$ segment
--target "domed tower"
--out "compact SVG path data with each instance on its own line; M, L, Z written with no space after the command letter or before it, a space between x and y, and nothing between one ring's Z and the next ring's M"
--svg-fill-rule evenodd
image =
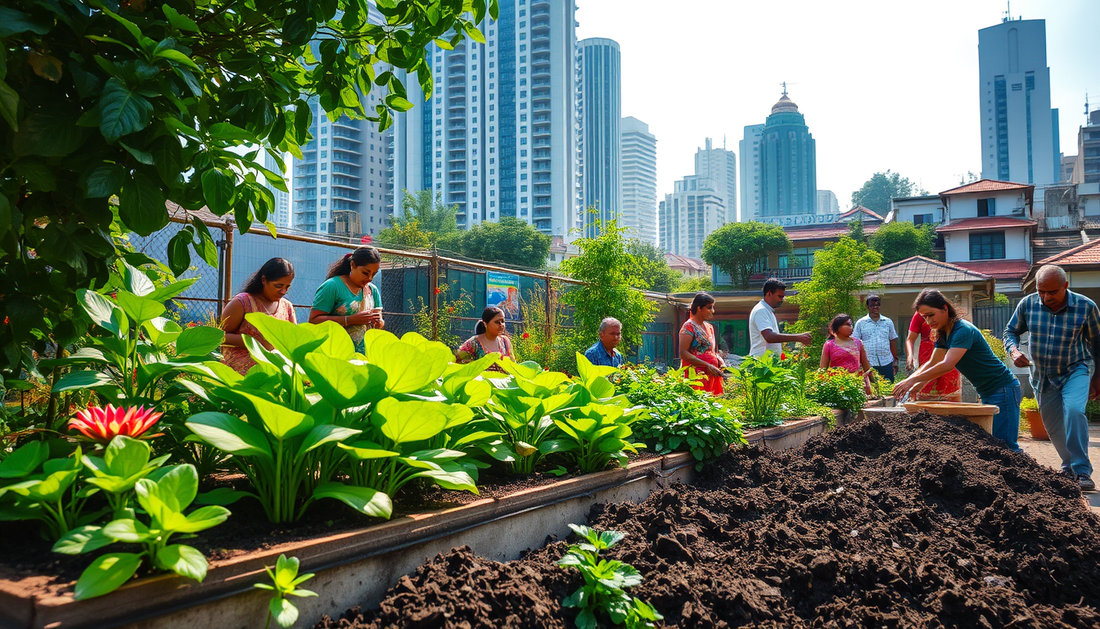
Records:
M761 190L760 217L768 217L811 214L816 214L816 159L815 142L796 103L790 99L784 86L783 94L771 109L771 114L767 117L761 138L760 157Z

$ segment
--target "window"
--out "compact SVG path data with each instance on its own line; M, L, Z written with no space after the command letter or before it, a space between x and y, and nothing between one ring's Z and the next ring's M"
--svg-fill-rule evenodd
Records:
M933 214L929 213L923 214L914 215L913 221L914 225L932 224L933 220Z
M998 232L972 233L969 236L970 252L970 260L979 260L1005 259L1005 240L1004 231Z
M323 183L327 181L327 175L321 175L320 181Z
M977 216L981 217L994 216L996 215L995 210L995 199L991 198L987 199L978 199L978 207Z
M813 253L821 249L816 247L806 247L804 248L795 248L789 253L780 254L778 258L779 268L813 267Z

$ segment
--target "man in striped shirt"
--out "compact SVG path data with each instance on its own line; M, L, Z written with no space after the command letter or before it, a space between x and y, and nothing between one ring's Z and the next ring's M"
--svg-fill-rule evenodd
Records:
M1089 433L1085 409L1088 399L1100 394L1100 372L1096 368L1100 355L1100 310L1094 302L1084 296L1069 290L1066 274L1060 267L1049 265L1040 268L1036 277L1037 293L1029 295L1020 301L1004 332L1005 349L1017 367L1031 366L1030 381L1035 392L1044 425L1062 461L1063 473L1076 480L1083 491L1092 491L1096 486L1091 478L1092 468L1088 455ZM1030 351L1034 361L1030 360L1019 348L1019 335L1030 331Z

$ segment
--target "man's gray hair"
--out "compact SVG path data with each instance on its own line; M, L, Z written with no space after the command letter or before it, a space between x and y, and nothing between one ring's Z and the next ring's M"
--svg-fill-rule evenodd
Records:
M608 328L613 327L617 327L621 328L622 326L621 322L617 319L613 317L605 317L601 322L599 326L599 334L603 332Z
M1054 265L1043 265L1038 271L1036 275L1036 282L1041 281L1045 278L1049 278L1056 279L1060 282L1064 283L1068 280L1065 271L1061 267Z

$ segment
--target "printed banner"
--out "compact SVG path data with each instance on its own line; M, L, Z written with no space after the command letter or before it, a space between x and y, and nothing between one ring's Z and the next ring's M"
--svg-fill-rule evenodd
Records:
M487 306L493 306L500 307L505 313L506 319L514 321L520 319L519 297L519 277L512 274L489 271L486 274L486 298Z

